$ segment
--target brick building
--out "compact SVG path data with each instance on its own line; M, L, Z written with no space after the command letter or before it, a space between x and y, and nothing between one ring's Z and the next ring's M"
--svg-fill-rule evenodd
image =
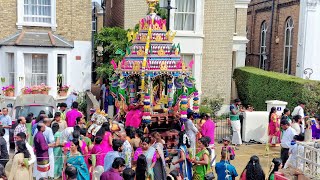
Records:
M0 0L0 68L1 86L11 85L15 85L15 96L20 95L22 87L37 85L44 83L52 87L48 94L58 97L56 88L59 82L63 85L70 85L70 91L75 90L80 91L89 90L91 86L91 29L92 7L91 0L75 0L71 1L61 0L17 0Z
M300 0L290 0L274 1L274 7L272 1L252 0L248 7L247 26L247 36L249 40L247 48L247 52L246 65L258 67L263 69L295 75L296 73L297 52L298 42L299 19L300 7ZM272 18L272 12L273 14L273 21Z
M320 30L320 0L286 0L276 1L270 0L266 1L262 0L252 0L249 5L247 19L248 24L247 29L247 36L250 41L247 47L247 52L246 65L258 67L267 70L279 72L297 76L302 78L306 78L316 80L320 80L320 63L318 59L318 49L317 45L320 40L320 35L318 35Z
M185 62L187 63L194 59L195 63L193 67L193 74L196 80L197 88L202 94L202 96L213 97L221 97L225 99L225 103L229 103L230 98L236 96L235 93L231 93L232 85L232 74L233 68L245 65L246 47L247 40L246 36L246 17L248 4L251 0L171 0L171 6L178 8L176 9L171 9L169 29L177 32L174 43L180 43L181 51L181 55ZM119 26L126 29L130 28L133 29L136 24L147 14L147 5L145 0L106 0L106 22L107 26ZM160 7L167 7L167 0L160 0Z

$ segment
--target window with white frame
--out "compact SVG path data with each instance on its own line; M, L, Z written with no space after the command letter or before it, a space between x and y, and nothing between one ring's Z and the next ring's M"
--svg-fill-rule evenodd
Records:
M8 76L9 74L8 79L9 86L10 85L14 85L15 81L15 68L14 57L14 53L7 53L7 58Z
M292 17L289 17L286 22L285 32L284 49L284 65L283 72L287 74L291 74L291 70L292 52L292 46L293 48L292 39L293 35L294 23Z
M57 74L58 80L57 84L58 86L62 86L67 84L66 75L67 77L66 68L66 55L60 54L59 54L57 58Z
M266 46L267 30L267 25L265 21L264 21L261 26L260 37L260 55L259 64L259 68L264 69L266 68L266 61L267 57L266 54L266 50L267 46Z
M24 55L25 73L25 85L28 86L39 85L42 83L48 84L47 83L48 69L48 55L46 54L26 54Z
M51 27L54 31L56 27L56 0L18 0L17 3L17 23L18 29L20 29L24 26L36 26Z
M194 31L195 29L195 24L196 6L196 1L194 0L175 0L175 8L178 8L175 10L174 17L174 30L189 31Z
M52 16L51 12L51 8L52 4L51 5L51 0L24 0L24 13L23 18L24 22L30 22L47 23L51 23L51 16Z
M181 57L184 62L187 67L191 61L194 60L194 55L192 54L181 54ZM192 74L194 77L195 72L194 74L194 64L192 67Z

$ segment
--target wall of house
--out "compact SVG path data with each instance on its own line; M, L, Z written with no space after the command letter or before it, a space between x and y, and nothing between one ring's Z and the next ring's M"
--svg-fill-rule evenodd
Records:
M144 18L148 13L148 6L146 2L146 0L138 0L130 1L126 0L125 2L124 15L124 29L134 29L135 25L139 23L140 19Z
M232 65L232 48L233 44L234 22L234 0L205 0L204 17L204 48L203 52L204 52L202 63L202 96L207 97L215 97L219 96L225 99L225 103L229 103L230 99L231 91Z
M281 1L275 1L275 7L273 25L273 32L271 50L271 54L270 71L283 72L284 64L284 51L285 31L286 21L288 17L292 17L294 22L292 55L291 64L291 74L294 75L296 74L298 39L299 24L300 0L285 0ZM248 26L248 36L249 42L247 48L247 52L246 65L252 66L259 67L260 39L261 28L262 22L266 21L268 27L267 38L267 62L269 61L270 33L271 17L272 13L271 9L272 5L272 1L266 2L262 2L259 0L254 0L249 4L247 20Z
M91 0L57 0L56 4L57 24L57 29L56 33L64 37L70 41L91 41L91 33L92 27L91 23L92 19L92 5Z
M16 14L17 12L17 5L16 0L0 0L0 28L1 26L0 35L0 40L1 40L8 36L14 34L17 28L16 24L17 20Z

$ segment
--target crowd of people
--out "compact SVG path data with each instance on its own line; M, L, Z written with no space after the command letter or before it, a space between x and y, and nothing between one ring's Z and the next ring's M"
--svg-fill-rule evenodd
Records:
M153 180L174 179L197 180L212 179L216 175L218 180L233 180L239 175L231 162L236 159L235 149L242 143L239 131L240 101L236 100L230 107L230 116L233 133L232 140L228 137L223 138L223 144L220 156L221 160L216 163L217 156L215 152L215 121L211 119L210 114L204 114L199 117L190 110L187 114L188 120L179 126L178 143L174 148L168 149L160 132L147 132L139 128L127 127L122 131L113 131L109 121L104 122L95 135L88 133L88 129L92 122L86 122L83 114L78 109L78 102L73 102L70 110L65 102L59 105L59 111L54 114L53 120L49 119L43 110L36 118L31 112L27 117L19 117L13 134L14 138L15 150L13 157L9 157L9 130L12 124L7 108L2 109L0 133L0 171L0 177L14 180L27 179L70 179L87 180L91 179L112 180L128 179L133 180L148 179ZM289 110L285 109L282 116L277 116L276 109L272 107L269 118L269 128L270 144L274 146L281 144L281 157L273 159L273 165L267 177L262 169L257 156L252 156L241 174L240 179L274 180L274 173L283 168L296 168L300 165L296 160L297 153L301 150L297 148L296 141L303 141L307 131L313 127L320 130L318 117L311 127L304 119L308 118L303 114L304 103L300 103L293 112L293 120L291 120L291 114Z

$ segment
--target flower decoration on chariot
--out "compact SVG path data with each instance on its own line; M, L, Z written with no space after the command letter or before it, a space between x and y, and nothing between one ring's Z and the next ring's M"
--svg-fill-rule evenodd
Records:
M157 52L158 56L164 56L165 54L165 50L164 52L163 48L160 48L160 50L158 50L158 54Z
M140 71L141 66L139 62L134 62L133 67L133 71L137 72Z
M139 48L138 52L137 50L137 55L140 56L144 56L145 52L141 49L143 48Z
M147 35L145 33L143 36L142 34L140 41L145 42L146 42L147 38Z
M176 32L173 32L169 30L166 34L166 36L169 42L172 42L174 39L176 35Z
M156 42L162 42L162 36L161 35L157 35L155 39Z
M162 62L161 62L160 66L160 70L163 71L164 71L168 70L167 65L165 61L164 61Z

